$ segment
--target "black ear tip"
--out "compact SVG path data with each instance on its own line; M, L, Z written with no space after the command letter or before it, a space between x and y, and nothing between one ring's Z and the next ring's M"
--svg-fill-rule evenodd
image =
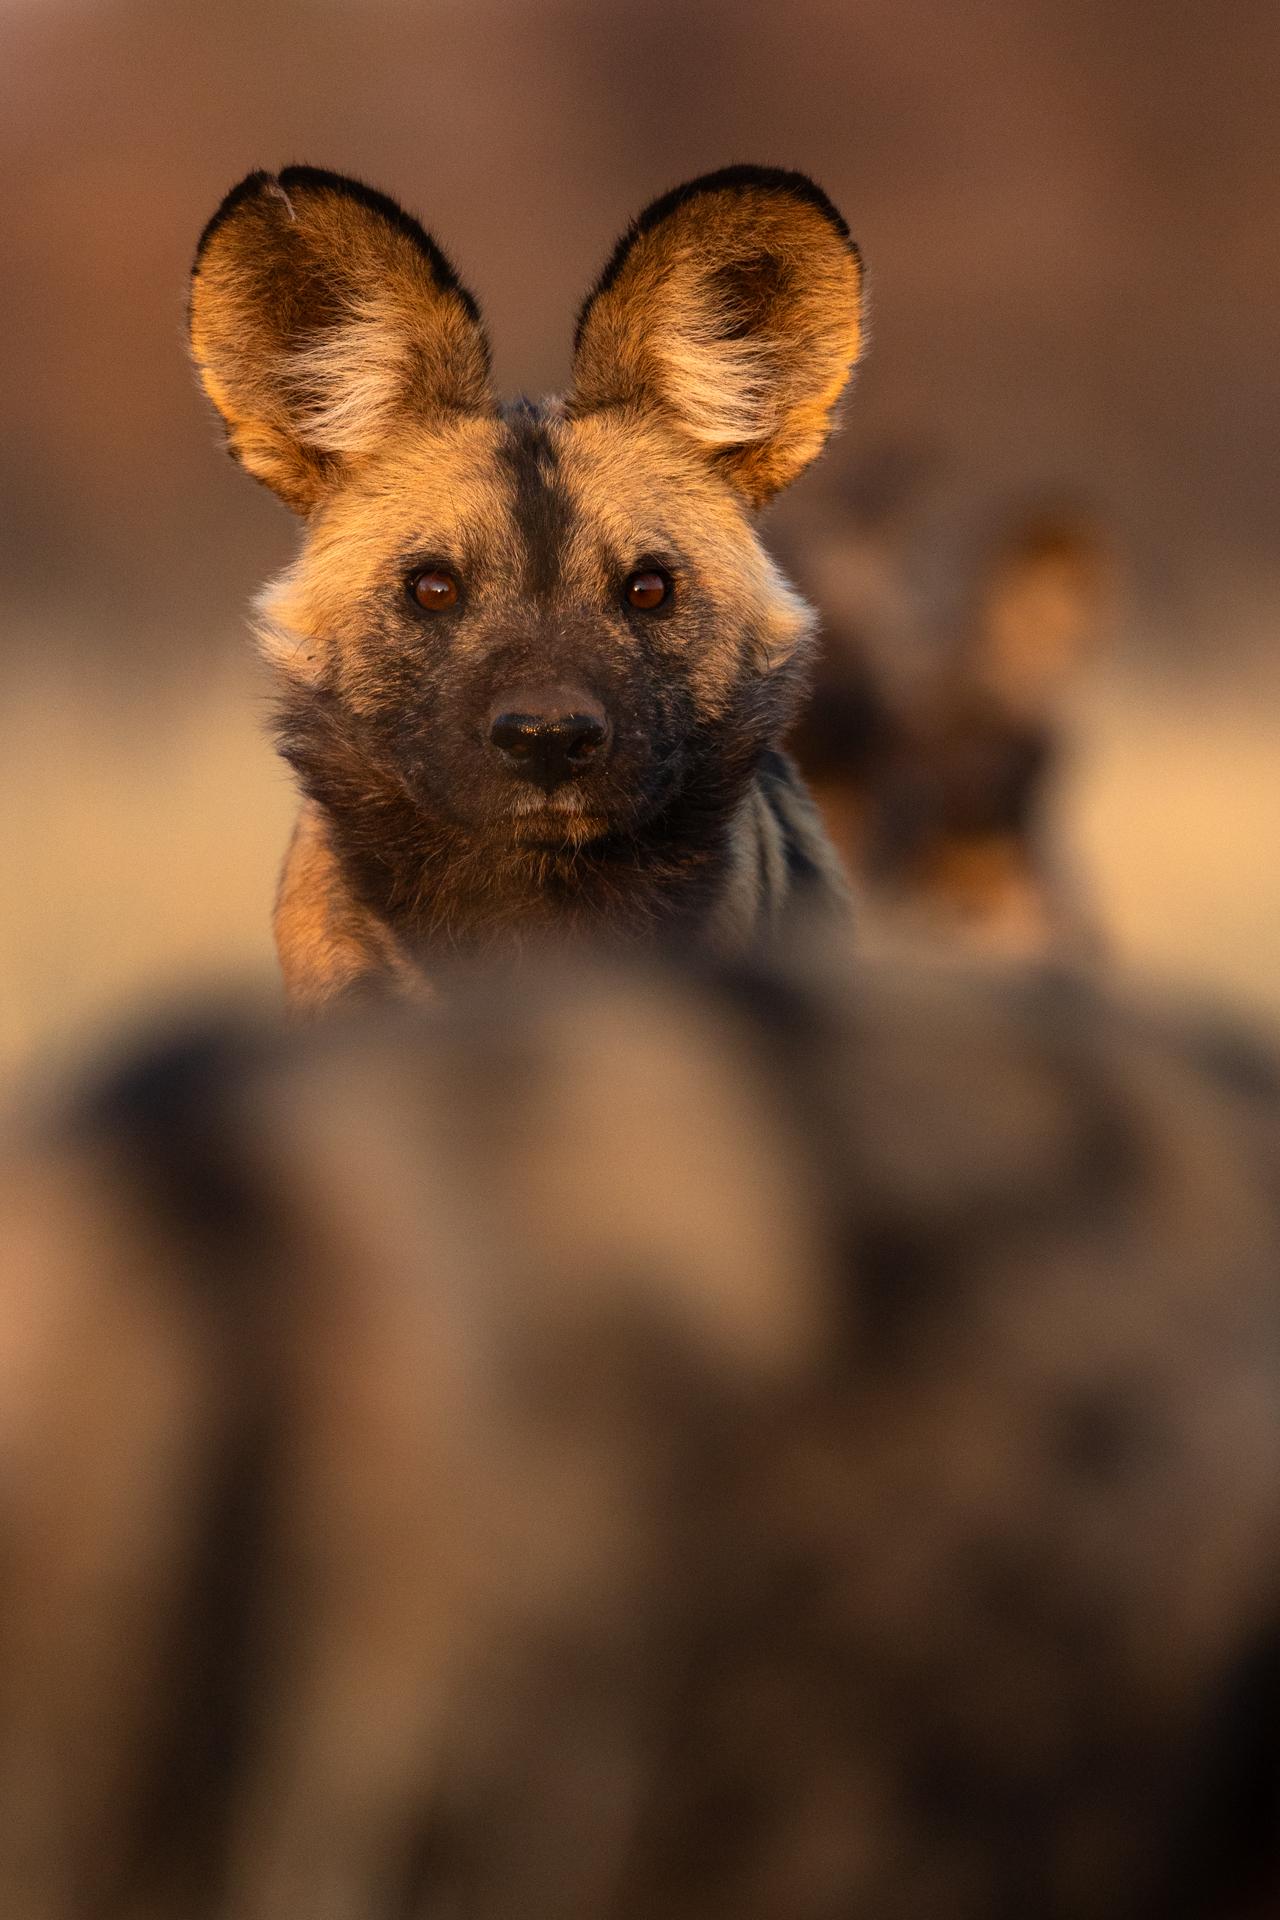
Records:
M226 194L204 226L198 240L194 257L193 272L197 269L214 235L232 214L245 202L257 196L274 182L274 176L262 169L247 174Z
M575 351L580 344L588 315L596 299L614 284L636 240L653 229L680 208L706 195L722 192L756 192L801 202L821 213L850 252L860 272L863 257L840 210L809 175L796 171L741 162L694 178L664 193L643 209L621 236L602 272L579 311L575 331Z
M330 191L360 201L399 226L410 219L389 197L353 178L304 164L290 164L276 174L261 169L251 172L230 189L202 230L194 257L197 266L213 237L226 221L245 203L270 192L287 201L290 193Z
M419 224L390 196L355 177L301 163L286 166L277 178L279 186L286 196L292 193L327 193L354 201L398 228L411 228L418 233L422 232Z
M681 206L708 194L722 192L755 192L799 201L816 209L848 244L856 250L844 217L825 192L810 176L798 171L747 163L738 163L694 178L672 189L645 208L633 224L632 233L639 234L647 231Z
M408 239L426 260L438 289L457 294L470 320L478 326L480 318L477 303L442 248L412 215L390 196L356 178L298 162L287 166L276 176L264 171L253 172L231 189L208 222L198 241L193 272L197 269L211 239L232 213L247 200L271 189L287 203L290 194L332 194L353 201Z

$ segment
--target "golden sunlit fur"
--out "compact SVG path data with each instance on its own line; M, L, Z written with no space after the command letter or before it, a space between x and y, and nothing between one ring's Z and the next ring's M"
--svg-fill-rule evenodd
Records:
M423 988L437 953L584 931L629 940L677 936L720 951L749 949L804 898L842 909L845 894L837 861L780 745L802 691L814 617L759 543L753 512L820 452L860 346L860 261L841 216L804 176L740 167L693 182L652 205L627 231L582 310L566 398L500 407L488 389L489 350L475 303L434 241L386 197L338 176L292 168L250 177L230 194L201 239L191 293L191 349L237 458L305 517L302 554L258 601L260 639L281 691L279 738L307 797L281 886L276 931L291 1001L312 1007L358 987ZM607 745L598 763L537 792L498 761L487 733L500 706L540 697L598 704ZM404 591L423 563L456 577L456 612L426 621ZM670 583L661 613L639 621L624 603L625 578L647 566Z
M245 467L298 510L308 513L341 481L347 463L376 450L399 412L478 409L488 402L488 352L470 301L437 248L426 252L402 214L380 196L353 198L316 169L287 169L278 179L254 174L229 196L203 235L192 283L190 319L192 349L204 388L224 418L232 451Z
M831 417L861 348L861 265L845 230L834 228L825 206L744 190L731 183L697 191L679 190L640 218L584 310L579 327L571 408L661 407L717 459L734 484L757 506L791 482L820 451L830 431Z

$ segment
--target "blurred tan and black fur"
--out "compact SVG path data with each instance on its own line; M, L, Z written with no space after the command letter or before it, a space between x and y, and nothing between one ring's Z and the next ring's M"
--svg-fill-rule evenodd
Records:
M1257 1920L1280 1895L1280 1074L1265 1050L1216 1026L1137 1011L1060 979L854 968L836 955L827 981L740 968L678 975L610 969L465 983L429 1022L392 1010L282 1039L228 1023L141 1057L51 1130L0 1158L0 1225L6 1248L0 1417L0 1912L35 1920L743 1920Z
M657 201L628 229L580 313L567 395L500 406L490 392L488 346L475 303L434 241L391 200L341 176L295 167L246 179L226 198L200 240L189 305L193 356L238 460L304 517L301 555L261 601L260 633L279 686L278 735L305 795L279 898L275 930L294 1004L318 1005L353 987L423 988L442 956L581 932L633 942L668 937L727 954L758 946L803 900L843 908L840 867L781 743L803 690L814 617L760 545L755 513L819 454L861 345L861 266L843 218L803 175L741 166L696 180Z

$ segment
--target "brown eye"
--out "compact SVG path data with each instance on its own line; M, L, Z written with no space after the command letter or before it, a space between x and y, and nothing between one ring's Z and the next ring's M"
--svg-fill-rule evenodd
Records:
M624 597L628 605L634 608L647 611L655 609L665 602L671 592L671 581L666 574L656 569L643 569L634 573L627 579L624 591Z
M458 583L450 573L438 568L429 568L421 571L410 577L408 584L410 594L417 605L429 611L439 611L454 605L458 598Z

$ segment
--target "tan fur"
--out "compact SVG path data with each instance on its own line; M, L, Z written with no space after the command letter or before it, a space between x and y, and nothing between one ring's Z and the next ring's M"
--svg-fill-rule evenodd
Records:
M507 504L497 461L499 437L496 421L485 415L451 414L427 424L409 423L350 475L337 500L313 514L303 555L262 591L255 605L255 630L265 659L286 679L310 684L326 670L353 667L352 693L359 705L361 653L367 642L361 610L399 554L422 541L425 528L436 546L455 551L468 535L500 554L507 534Z
M287 996L293 1011L302 1014L318 1012L330 1002L375 979L392 984L407 997L421 1000L429 997L426 980L384 926L358 904L345 883L318 808L304 802L286 855L273 918L273 929Z

